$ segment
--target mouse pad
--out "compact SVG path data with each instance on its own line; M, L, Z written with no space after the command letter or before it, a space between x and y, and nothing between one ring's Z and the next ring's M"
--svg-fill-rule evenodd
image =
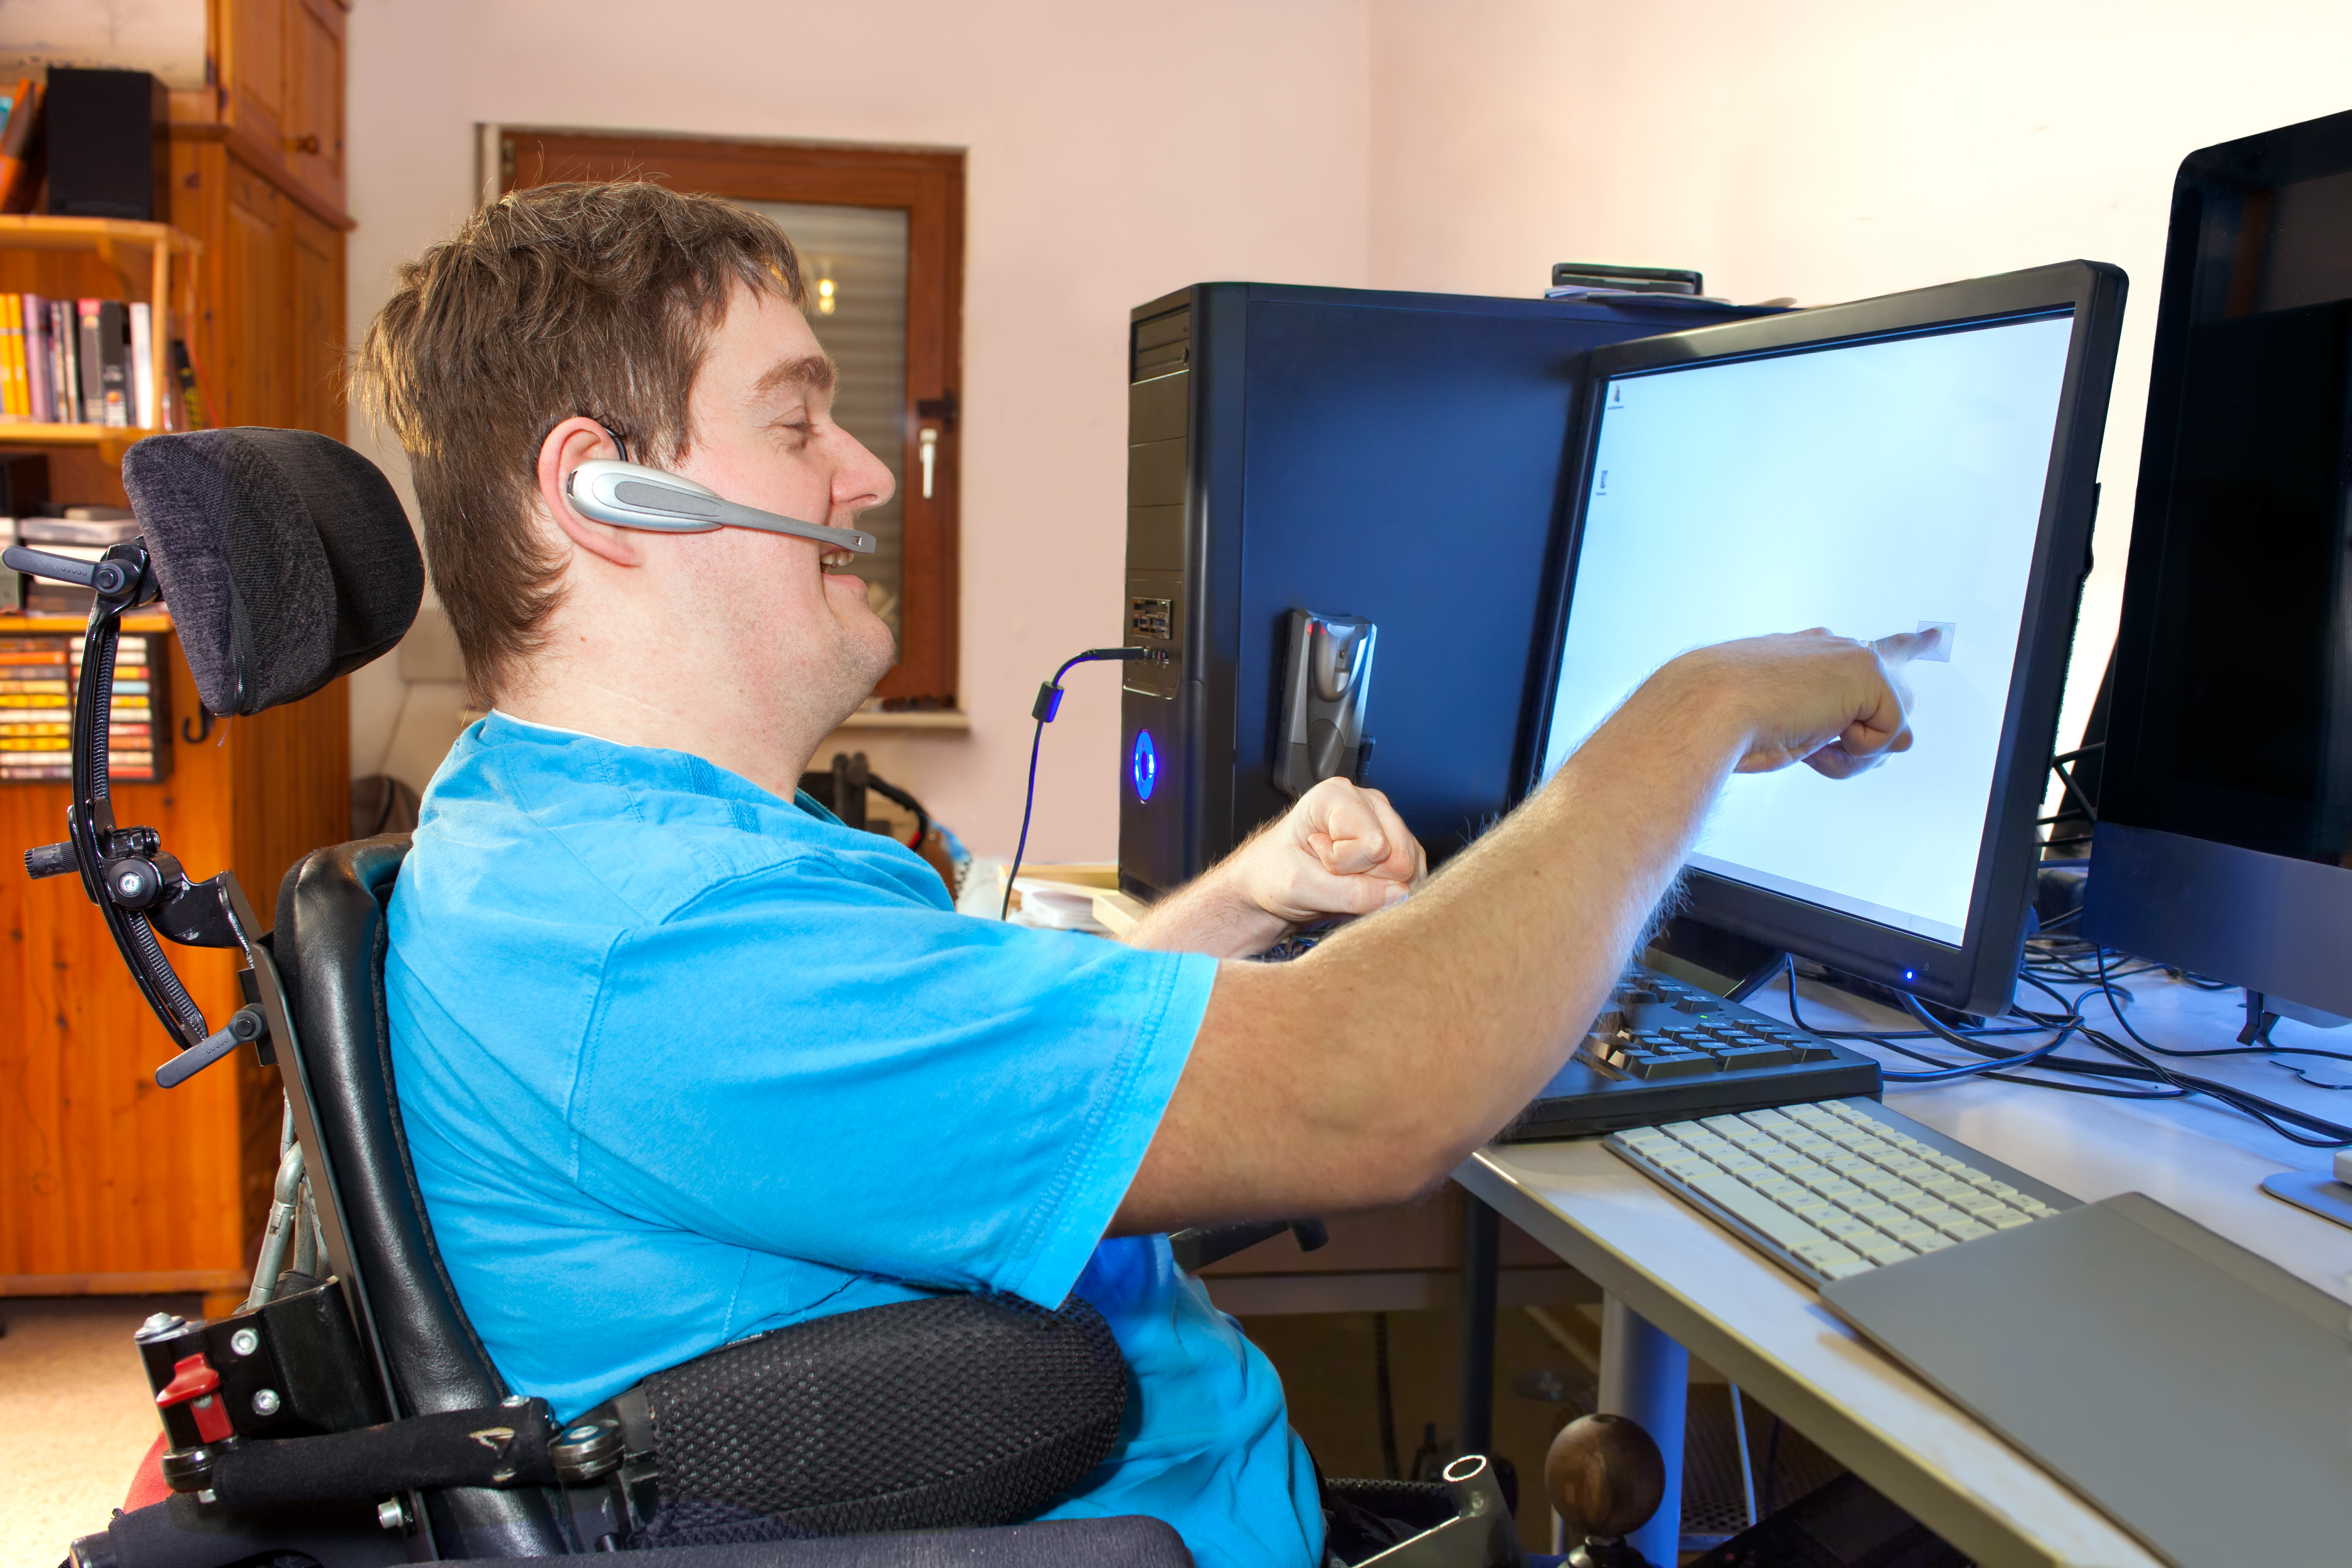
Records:
M2340 1564L2352 1560L2352 1308L2139 1194L2129 1194L1830 1284L1821 1296L1841 1317L2039 1461L2158 1553L2185 1568Z

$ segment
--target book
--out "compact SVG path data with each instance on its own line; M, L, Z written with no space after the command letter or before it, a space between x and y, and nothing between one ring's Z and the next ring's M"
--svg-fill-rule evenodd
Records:
M90 518L36 516L18 520L16 531L19 542L53 549L58 552L95 560L102 556L105 548L140 536L142 530L136 517L125 509L70 508L68 512L101 510L121 515L105 518Z
M15 89L5 129L0 129L0 213L29 213L38 179L32 162L37 150L34 143L40 118L42 88L30 79L20 79Z
M147 302L132 302L128 305L128 354L131 388L131 423L139 428L158 428L152 350L151 307Z
M119 428L129 427L131 421L130 344L128 314L123 301L98 300L98 358L102 405L102 426Z
M79 379L78 398L80 410L79 423L104 425L104 392L100 372L100 300L82 299L77 301L77 347Z
M23 297L26 320L31 418L37 423L56 423L48 303L45 297L28 293Z
M180 404L183 421L180 429L196 430L213 428L216 422L211 417L208 402L203 395L192 353L184 340L175 337L171 343L172 374Z
M58 423L81 423L78 353L79 340L74 300L54 300L50 305Z
M22 297L15 294L0 294L0 419L21 423L29 417L29 406L26 390Z

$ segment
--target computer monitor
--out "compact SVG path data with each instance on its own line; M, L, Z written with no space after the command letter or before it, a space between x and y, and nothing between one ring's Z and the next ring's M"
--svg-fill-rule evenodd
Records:
M1855 780L1832 781L1805 767L1730 779L1697 838L1686 881L1686 912L1698 921L1968 1012L2000 1012L2009 1004L2026 927L2042 801L2095 506L2095 477L2126 281L2116 268L2077 262L1595 350L1575 441L1583 457L1580 490L1549 595L1551 616L1520 753L1526 787L1537 788L1650 672L1689 647L1819 625L1862 638L1942 625L1946 642L1906 673L1916 696L1914 749Z
M2352 973L2342 934L2352 926L2352 112L2196 151L2179 168L2170 222L2083 933L2100 944L2211 976L2305 1007L2352 1015Z

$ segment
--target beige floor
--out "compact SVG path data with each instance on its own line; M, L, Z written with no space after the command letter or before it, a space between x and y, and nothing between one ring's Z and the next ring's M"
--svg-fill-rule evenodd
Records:
M158 1309L193 1314L199 1305L195 1298L113 1298L0 1300L0 1568L49 1568L65 1558L71 1539L103 1528L124 1496L135 1466L160 1430L152 1398L130 1337L137 1324Z

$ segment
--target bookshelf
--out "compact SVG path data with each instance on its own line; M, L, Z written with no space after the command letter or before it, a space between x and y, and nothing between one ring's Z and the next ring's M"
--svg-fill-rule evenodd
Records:
M167 1092L151 1076L174 1047L139 995L77 879L26 879L21 851L62 837L68 789L50 783L0 784L0 1296L204 1291L211 1313L242 1295L268 1203L280 1119L278 1078L243 1051ZM344 236L353 224L341 208L342 7L333 0L222 0L207 7L216 86L173 95L169 224L0 216L0 291L168 302L171 328L153 334L164 353L173 334L188 341L212 421L343 433ZM194 877L233 868L267 919L286 868L306 851L349 837L348 694L341 680L299 703L205 727L200 700L175 637L158 637L176 741L169 779L116 787L118 820L153 826ZM53 499L121 506L121 454L148 431L0 423L0 450L46 452ZM228 953L173 947L170 955L209 1020L224 1019L240 1001ZM0 615L0 637L80 631L79 618ZM170 633L168 614L130 618L126 631Z
M32 283L16 285L10 277L28 275L62 284L98 276L112 285L103 294L151 305L155 323L150 333L150 371L160 413L174 391L168 345L197 317L195 278L201 242L164 223L32 216L0 216L0 257L40 256L52 264L27 268L0 262L0 292L51 292ZM62 446L98 448L108 467L119 467L122 448L153 430L0 418L0 442L14 446ZM58 298L80 298L91 291L86 289L75 294L54 294Z

